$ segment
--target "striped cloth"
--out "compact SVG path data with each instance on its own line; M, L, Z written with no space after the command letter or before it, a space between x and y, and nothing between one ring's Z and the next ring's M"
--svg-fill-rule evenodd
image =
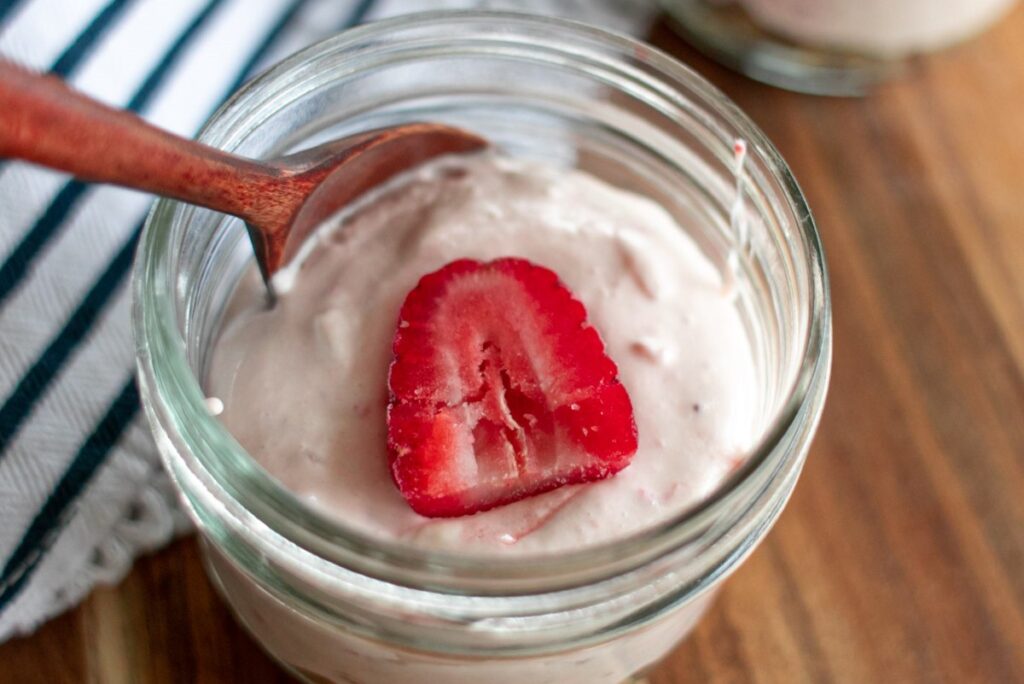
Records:
M127 282L136 241L152 197L130 191L81 183L61 174L0 159L0 567L0 640L27 631L78 602L95 584L119 582L137 554L157 547L187 528L142 419L134 379ZM36 69L57 74L96 98L131 110L175 133L191 136L231 92L269 64L318 39L361 22L420 9L447 7L511 8L559 14L630 31L646 24L651 9L644 0L446 0L439 2L408 0L0 0L0 54Z

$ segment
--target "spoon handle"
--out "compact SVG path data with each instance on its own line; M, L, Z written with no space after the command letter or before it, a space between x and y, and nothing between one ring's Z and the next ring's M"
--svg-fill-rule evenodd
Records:
M281 172L273 167L246 160L177 136L152 126L130 112L113 108L72 89L58 77L36 74L0 58L0 157L16 158L69 173L83 180L115 184L185 201L248 220L257 213L260 195L277 183Z

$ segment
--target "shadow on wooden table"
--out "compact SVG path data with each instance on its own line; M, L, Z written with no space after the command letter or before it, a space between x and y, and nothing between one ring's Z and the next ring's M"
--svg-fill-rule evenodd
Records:
M234 621L204 575L195 539L184 539L155 554L139 560L125 581L117 587L97 589L81 607L45 625L35 635L0 646L0 680L26 684L95 682L99 683L260 682L291 682Z

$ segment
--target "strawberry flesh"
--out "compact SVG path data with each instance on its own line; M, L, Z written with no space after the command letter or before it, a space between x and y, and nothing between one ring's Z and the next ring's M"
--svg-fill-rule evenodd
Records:
M401 309L389 375L388 446L391 471L398 488L415 511L429 517L452 517L480 512L566 485L605 479L628 465L638 446L631 401L596 330L588 324L585 309L552 271L519 258L505 258L485 263L467 259L455 261L424 277L407 297Z

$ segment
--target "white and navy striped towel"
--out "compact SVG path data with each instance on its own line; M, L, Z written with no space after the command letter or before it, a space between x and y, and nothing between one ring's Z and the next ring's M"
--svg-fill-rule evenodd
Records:
M160 546L188 525L178 511L141 416L132 372L133 356L126 283L139 230L152 197L120 189L79 183L63 175L0 159L0 574L0 641L26 631L78 602L98 582L118 582L138 553ZM651 9L645 0L445 0L441 2L405 0L0 0L0 54L36 69L55 73L96 98L131 110L175 133L191 136L227 95L265 66L320 38L358 23L410 11L448 7L488 7L558 14L632 31L646 24Z

